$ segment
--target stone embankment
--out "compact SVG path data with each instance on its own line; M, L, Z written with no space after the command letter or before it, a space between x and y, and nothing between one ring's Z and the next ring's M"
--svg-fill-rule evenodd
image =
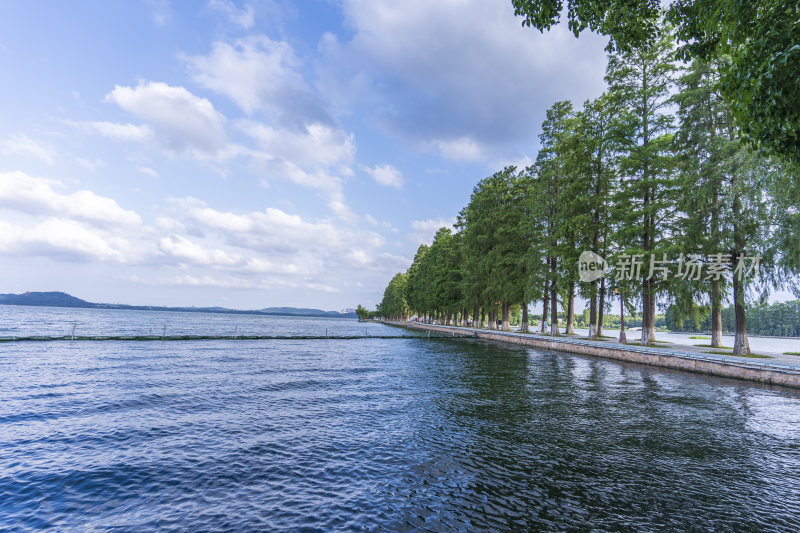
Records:
M532 347L542 349L559 351L651 365L723 377L735 378L769 384L800 388L800 364L791 364L784 362L766 362L760 360L729 356L718 356L659 347L655 348L594 341L572 337L552 337L543 335L417 323L406 323L385 321L384 324L440 332Z

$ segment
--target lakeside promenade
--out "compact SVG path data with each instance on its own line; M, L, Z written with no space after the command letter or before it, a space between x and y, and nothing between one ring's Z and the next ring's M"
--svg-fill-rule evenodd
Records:
M608 339L595 341L573 336L563 336L555 337L533 333L524 333L455 326L447 326L414 322L407 323L390 321L381 321L388 325L439 332L558 351L645 364L723 377L740 379L773 385L800 388L800 357L780 354L769 354L771 358L751 358L703 353L696 347L691 346L651 347L623 344Z

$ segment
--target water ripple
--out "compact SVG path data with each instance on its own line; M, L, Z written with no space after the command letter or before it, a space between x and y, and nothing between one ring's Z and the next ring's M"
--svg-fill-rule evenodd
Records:
M0 361L0 529L54 529L60 531L233 530L412 530L435 531L497 530L630 531L796 531L800 526L800 393L647 367L470 341L371 340L305 343L294 341L127 343L4 345Z

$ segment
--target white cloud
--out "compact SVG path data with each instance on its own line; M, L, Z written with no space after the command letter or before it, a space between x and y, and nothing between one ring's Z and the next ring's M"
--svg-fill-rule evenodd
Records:
M237 8L231 0L209 0L208 6L228 16L231 21L245 29L249 29L255 24L254 15L253 5L247 4L241 9Z
M51 147L35 140L23 134L16 134L11 136L0 144L0 153L27 157L40 160L50 165L54 165L55 150Z
M481 159L482 155L481 147L472 139L468 137L460 137L462 138L447 140L437 140L436 144L442 156L451 159L457 160L476 161Z
M149 167L137 167L137 170L141 173L148 175L152 177L156 178L160 177L157 171Z
M321 122L329 125L332 121L320 99L309 89L298 70L302 63L296 56L291 46L286 41L274 41L263 35L258 35L235 41L233 45L225 42L214 42L210 55L185 58L193 80L202 86L229 97L243 110L249 114L259 110L267 112L278 123L293 127L300 127L308 123Z
M409 0L401 4L392 0L342 0L346 24L352 31L352 37L340 42L333 34L326 34L318 44L323 57L319 67L319 87L342 109L358 108L360 113L367 113L388 132L423 147L437 147L447 157L488 161L504 151L536 142L536 130L543 120L545 111L555 100L567 98L577 102L600 94L604 88L605 39L587 33L576 40L564 23L543 34L529 28L523 28L509 0Z
M177 258L187 260L195 264L212 265L232 266L240 262L242 258L236 254L232 255L223 250L206 248L181 236L169 236L161 239L159 243L159 247L162 252Z
M237 121L237 128L251 137L258 143L261 156L284 160L304 169L339 168L348 167L354 159L356 150L354 136L343 131L320 123L308 124L295 131L279 130L264 124L248 120Z
M95 223L121 225L131 227L142 223L141 217L133 211L122 209L115 200L97 195L90 191L82 190L67 195L54 191L52 185L59 186L60 182L31 176L19 171L0 173L0 206L17 210L33 216L48 215L58 215L62 217L76 218Z
M384 165L377 165L373 168L364 166L363 169L366 172L379 184L400 189L404 183L404 179L402 173L392 165L386 164Z
M38 255L63 256L69 259L111 261L122 262L126 259L122 249L128 245L124 239L109 237L96 229L88 227L76 221L57 218L49 218L39 223L26 227L0 220L0 253L22 255Z
M163 27L171 20L171 10L169 0L146 0L150 6L153 20L156 26Z
M123 124L104 121L84 122L72 122L68 121L68 124L75 126L84 130L99 133L100 135L122 141L130 141L143 143L153 139L153 131L148 125L139 125L128 123Z
M411 226L413 230L411 237L416 244L431 244L436 233L441 227L447 227L452 230L456 220L455 218L447 219L443 218L429 219L411 221Z
M204 156L214 156L226 147L227 137L225 130L225 117L217 111L209 100L196 96L184 88L172 86L159 82L140 82L136 88L117 85L106 97L106 101L114 102L122 108L148 123L152 129L155 141L165 150L179 155Z

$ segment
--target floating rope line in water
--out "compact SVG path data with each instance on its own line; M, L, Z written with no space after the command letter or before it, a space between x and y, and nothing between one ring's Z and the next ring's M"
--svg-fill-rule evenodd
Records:
M172 335L168 336L160 335L118 336L77 336L73 334L64 336L34 336L0 337L0 343L19 342L43 342L66 341L70 342L91 341L198 341L221 340L353 340L368 339L372 340L391 339L424 339L423 335L403 335L385 336L363 335L337 335L314 336L304 335L282 336L244 335ZM455 336L445 335L429 336L428 339L451 339ZM473 335L460 335L454 338L474 337Z

